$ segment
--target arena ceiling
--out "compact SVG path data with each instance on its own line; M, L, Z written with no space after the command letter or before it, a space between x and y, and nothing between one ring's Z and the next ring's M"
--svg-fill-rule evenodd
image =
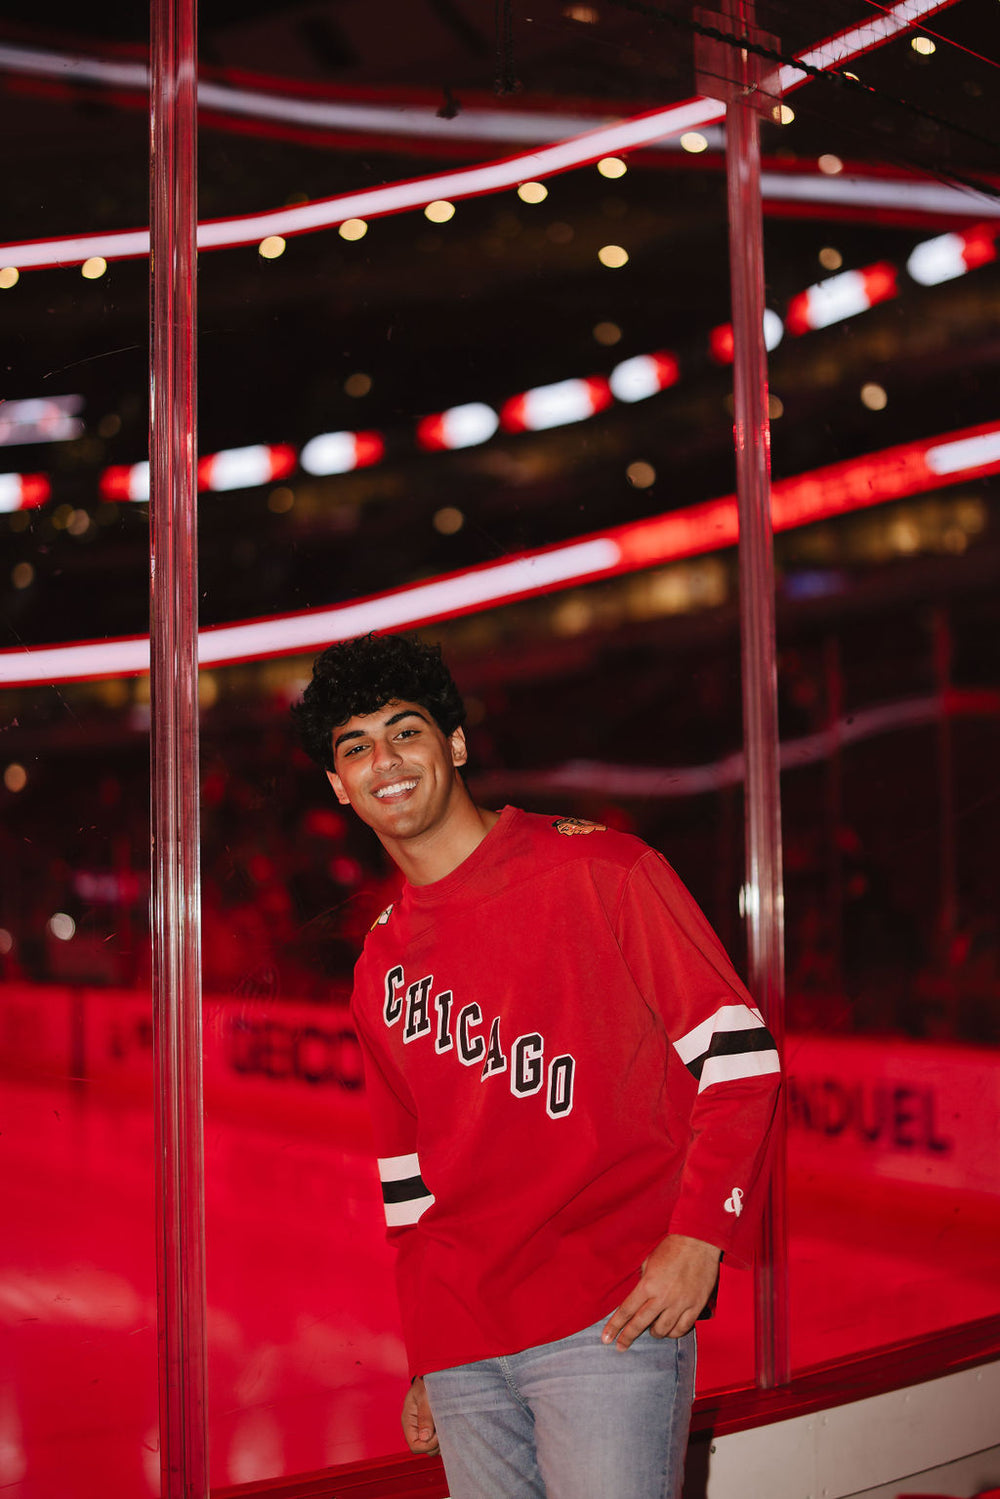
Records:
M253 243L200 255L200 451L205 454L262 443L293 448L329 431L374 431L385 449L379 464L335 477L293 471L278 482L202 496L200 583L204 623L328 604L723 495L732 489L730 368L711 357L710 333L730 319L722 133L713 126L701 151L655 146L623 154L628 172L608 179L589 164L548 180L544 202L523 202L512 189L459 202L451 220L432 224L419 209L374 218L356 242L332 228L288 238L283 255L267 260ZM695 38L726 27L687 4L560 0L382 0L292 4L221 0L201 5L201 80L215 89L200 122L199 216L225 220L500 159L604 122L680 103L706 90L695 63ZM774 472L778 477L997 418L1000 281L995 263L939 285L919 285L904 269L916 245L946 231L996 221L999 172L996 0L957 0L851 66L856 79L813 78L788 98L795 118L762 125L765 170L774 182L864 181L863 201L766 201L767 302L784 320L792 299L839 268L896 267L895 295L858 318L784 339L772 354ZM79 394L82 428L71 440L7 447L0 469L48 475L52 494L45 506L0 516L7 646L143 631L146 617L146 506L102 495L101 475L142 461L146 449L147 261L114 260L92 281L75 265L28 270L1 292L4 401ZM15 4L0 19L0 124L5 146L4 244L131 229L147 223L148 169L144 90L134 77L146 54L142 8ZM415 436L422 417L475 401L499 410L516 394L574 377L607 377L624 359L660 350L676 355L682 378L642 403L614 403L587 421L536 432L505 432L461 452L422 452ZM858 0L758 6L761 45L772 61L893 8ZM953 189L946 202L889 193L900 186ZM879 410L857 399L866 383L889 393ZM628 264L609 268L597 252L621 245ZM636 462L655 473L652 483L634 483Z

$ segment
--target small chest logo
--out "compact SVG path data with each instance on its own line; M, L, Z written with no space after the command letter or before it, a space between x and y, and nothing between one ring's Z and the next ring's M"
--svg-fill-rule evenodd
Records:
M379 916L368 930L373 931L378 926L386 925L392 912L394 903L391 903Z
M573 836L608 830L605 825L578 818L568 817L555 820L552 825L557 832L565 836Z
M724 1206L726 1212L731 1213L738 1217L742 1211L742 1205L744 1194L741 1188L734 1187L731 1196L726 1199Z

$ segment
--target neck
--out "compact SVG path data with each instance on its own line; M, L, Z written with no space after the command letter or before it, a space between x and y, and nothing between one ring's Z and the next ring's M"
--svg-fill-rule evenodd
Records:
M380 840L410 885L423 886L442 880L468 858L498 820L498 813L475 805L462 787L462 799L441 822L414 838L403 840L384 837Z

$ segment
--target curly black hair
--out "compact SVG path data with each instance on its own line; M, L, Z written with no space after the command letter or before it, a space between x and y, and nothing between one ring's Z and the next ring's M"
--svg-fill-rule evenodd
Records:
M322 768L333 771L332 730L354 716L371 714L389 702L398 700L416 703L428 710L445 736L452 734L465 720L465 707L442 657L440 645L425 645L412 636L370 634L330 646L314 662L312 681L292 710L303 749Z

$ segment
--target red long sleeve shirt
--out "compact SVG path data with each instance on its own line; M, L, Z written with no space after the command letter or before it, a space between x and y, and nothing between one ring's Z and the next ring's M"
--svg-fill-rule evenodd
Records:
M506 808L485 839L449 876L425 887L408 886L372 928L356 970L353 1009L364 1058L390 1240L396 1245L398 1289L411 1370L420 1373L515 1351L569 1335L611 1313L634 1286L642 1260L668 1231L719 1245L736 1263L747 1260L762 1195L766 1145L780 1079L774 1043L706 920L666 861L638 839L570 819L553 819Z

